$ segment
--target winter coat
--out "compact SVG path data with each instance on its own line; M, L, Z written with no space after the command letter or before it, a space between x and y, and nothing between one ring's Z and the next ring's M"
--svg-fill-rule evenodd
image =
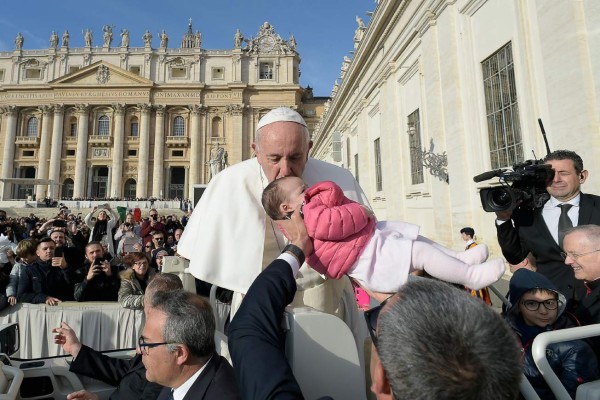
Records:
M143 289L132 268L128 268L120 273L121 282L120 283L120 288L118 292L118 300L122 307L133 309L143 309L144 305L143 300L145 289ZM146 275L148 283L151 280L155 273L154 269L149 268Z
M49 262L45 262L38 259L28 266L21 268L18 283L17 298L19 302L32 303L45 303L47 296L54 297L62 301L70 301L74 300L74 286L76 279L75 271L70 267L64 269L51 266Z
M532 353L532 343L538 333L578 326L577 320L565 312L566 304L565 296L558 292L554 284L545 276L527 269L519 269L514 274L509 284L511 308L507 310L506 320L520 340L522 348L523 371L541 399L554 399L554 396L535 364ZM574 340L550 344L546 350L546 356L551 367L573 399L578 385L598 379L600 375L598 369L597 360L593 351L586 341L579 340ZM557 293L560 304L558 309L556 322L543 328L539 328L534 337L527 339L525 333L521 327L525 327L522 315L517 311L522 295L535 288L546 289Z
M305 191L305 202L302 209L305 223L309 237L313 239L314 253L307 258L307 263L318 272L330 278L339 279L346 274L357 260L372 236L376 225L375 219L369 216L367 210L360 204L345 197L340 187L331 181L324 181L312 186Z

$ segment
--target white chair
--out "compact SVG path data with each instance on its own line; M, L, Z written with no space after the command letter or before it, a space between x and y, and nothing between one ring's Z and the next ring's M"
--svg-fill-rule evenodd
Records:
M557 399L558 400L571 400L570 396L550 366L546 356L546 349L548 345L559 342L588 338L594 336L600 336L600 324L571 328L540 333L535 339L532 348L532 353L535 363ZM579 386L576 395L576 400L585 400L600 399L600 380L596 380Z
M20 369L10 366L2 365L0 372L0 400L14 400L18 398L19 391L21 384L23 380L24 374Z

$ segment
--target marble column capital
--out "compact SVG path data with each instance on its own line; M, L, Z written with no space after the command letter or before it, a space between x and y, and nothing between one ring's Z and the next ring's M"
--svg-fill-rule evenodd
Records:
M19 108L16 106L10 105L6 105L8 106L4 106L0 107L0 114L7 114L7 116L16 116L17 113Z
M156 111L157 116L164 116L166 109L167 108L163 105L156 105L154 106Z
M83 115L87 114L88 113L90 108L88 104L76 104L75 107L78 114Z
M123 115L126 109L126 105L125 104L113 103L111 106L114 111L117 115Z
M136 106L140 109L140 110L142 114L146 114L150 113L152 109L152 105L147 103L141 103Z
M47 116L53 112L53 106L51 105L42 105L38 107L38 109L42 114Z
M52 105L54 113L55 114L60 114L64 113L64 108L65 108L63 104L55 104L53 105Z
M190 104L192 105L188 105L188 109L191 111L192 115L197 115L204 114L206 110L206 106L205 106L201 104Z

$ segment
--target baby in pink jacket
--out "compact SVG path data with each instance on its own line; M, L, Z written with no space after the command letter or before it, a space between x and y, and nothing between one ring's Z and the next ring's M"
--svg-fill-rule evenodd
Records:
M452 251L418 234L419 226L399 221L376 221L371 210L345 197L340 187L329 181L320 182L309 188L299 177L284 177L271 182L263 191L262 203L268 216L274 220L286 219L299 207L302 213L309 237L313 240L314 253L305 260L314 269L330 278L338 279L347 274L368 290L379 293L395 293L406 281L409 274L416 270L424 270L434 277L448 282L462 284L474 289L486 287L500 279L504 273L504 261L500 259L487 260L488 254L487 246L481 244L465 251Z

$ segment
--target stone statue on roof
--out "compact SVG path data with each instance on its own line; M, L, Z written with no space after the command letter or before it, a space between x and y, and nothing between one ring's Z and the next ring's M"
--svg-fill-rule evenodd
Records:
M24 38L20 31L18 33L14 41L15 45L15 49L17 50L21 50L23 46L24 42Z
M238 28L235 34L234 39L234 46L236 49L240 49L242 45L243 39L244 39L239 28Z
M52 31L52 33L50 37L50 48L55 49L57 47L59 39L57 33L54 31Z

